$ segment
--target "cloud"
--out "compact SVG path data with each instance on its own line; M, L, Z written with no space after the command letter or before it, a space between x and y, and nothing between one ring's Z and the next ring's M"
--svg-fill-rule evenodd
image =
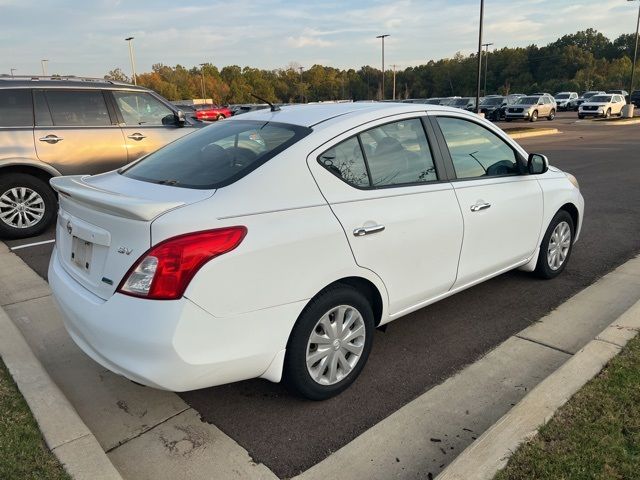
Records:
M326 40L319 38L311 36L301 35L302 36L293 37L291 36L287 38L287 43L291 46L295 48L302 48L311 46L323 48L328 47L335 45L335 42Z

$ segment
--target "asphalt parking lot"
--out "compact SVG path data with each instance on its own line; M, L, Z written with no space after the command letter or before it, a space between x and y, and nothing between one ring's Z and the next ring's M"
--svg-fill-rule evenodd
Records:
M586 203L586 219L580 240L565 273L553 281L542 281L520 272L511 272L414 313L389 325L387 331L377 333L367 367L354 385L342 395L325 402L311 402L291 396L282 386L259 380L254 380L181 394L184 400L201 413L204 420L213 423L248 450L254 460L265 464L281 477L290 477L316 463L431 387L439 383L507 338L539 318L599 277L640 252L640 216L637 212L640 196L637 181L640 176L640 125L614 126L588 120L578 122L576 112L566 112L552 122L541 120L537 123L515 122L500 124L507 127L528 126L560 128L563 134L524 139L520 142L529 151L548 155L552 164L577 175ZM52 247L53 229L40 237L6 243L44 278Z

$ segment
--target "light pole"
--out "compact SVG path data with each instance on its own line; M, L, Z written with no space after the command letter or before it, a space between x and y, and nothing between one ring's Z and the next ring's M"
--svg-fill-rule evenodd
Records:
M484 4L484 0L480 0L480 13L478 46L477 71L477 78L476 101L476 113L480 113L479 101L480 95L481 69L481 58L482 48L483 26Z
M46 65L49 60L47 59L42 59L41 62L42 70L42 74L43 76L47 76L47 74Z
M18 69L14 68L11 68L10 70L11 74L11 77L14 78L14 72Z
M300 103L304 103L304 96L303 79L303 75L304 67L300 66L299 68L300 74Z
M639 4L636 32L636 36L634 52L632 67L631 79L629 93L629 105L631 102L631 94L634 88L635 72L635 67L637 59L638 43L638 39L640 27L640 6ZM630 1L635 1L633 0L627 0Z
M208 65L206 63L202 63L198 65L202 66L201 67L201 80L202 92L202 96L203 100L206 100L205 80L204 73L204 66Z
M384 39L389 36L391 35L388 34L383 34L375 37L381 39L382 53L382 83L381 100L384 100L385 96L384 84L385 78L384 54Z
M128 37L124 40L128 42L130 59L132 73L132 77L134 85L137 85L134 57L133 53L133 49L131 41L135 38L133 37Z
M488 47L494 44L492 43L484 43L483 45L485 48L485 65L484 86L484 94L486 97L487 93L487 86L486 88L487 82L488 62L488 52L489 54Z
M393 94L392 98L395 102L396 96L396 69L397 65L395 64L392 65L393 71Z

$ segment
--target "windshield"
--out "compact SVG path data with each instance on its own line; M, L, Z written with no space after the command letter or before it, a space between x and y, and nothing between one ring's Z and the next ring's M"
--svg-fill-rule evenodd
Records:
M515 104L520 105L533 105L538 103L539 97L529 96L525 97L522 97L516 100Z
M595 95L589 99L590 102L603 103L607 103L611 102L611 98L613 98L609 95Z
M312 129L283 123L240 120L232 121L218 122L169 144L119 172L124 176L149 182L187 188L204 189L214 189L233 183L309 134Z
M555 99L568 99L570 96L570 94L568 93L560 93L554 96Z
M482 105L500 105L503 103L503 99L500 97L492 97L494 98L489 98L485 100L480 104Z
M465 98L460 98L452 101L449 105L454 106L465 106L469 103L469 99Z
M593 96L598 94L598 92L585 92L583 95L584 100L585 99L590 98Z

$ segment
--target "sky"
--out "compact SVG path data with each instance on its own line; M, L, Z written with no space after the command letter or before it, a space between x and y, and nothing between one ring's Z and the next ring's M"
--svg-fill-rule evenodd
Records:
M393 63L400 69L451 56L458 52L467 54L477 50L478 21L480 0L356 0L352 1L324 0L172 0L0 0L0 75L16 68L15 75L41 74L41 59L48 59L48 74L77 75L100 77L118 66L129 76L131 71L126 38L132 35L137 73L150 71L153 64L182 65L188 68L201 63L211 63L221 68L228 64L270 69L283 68L293 62L307 68L314 64L357 69L364 65L380 66L381 47L376 35L389 34L385 42L385 62L388 69ZM592 27L612 38L634 31L639 2L632 3L625 0L485 0L484 42L492 42L496 48L546 44L565 34Z

